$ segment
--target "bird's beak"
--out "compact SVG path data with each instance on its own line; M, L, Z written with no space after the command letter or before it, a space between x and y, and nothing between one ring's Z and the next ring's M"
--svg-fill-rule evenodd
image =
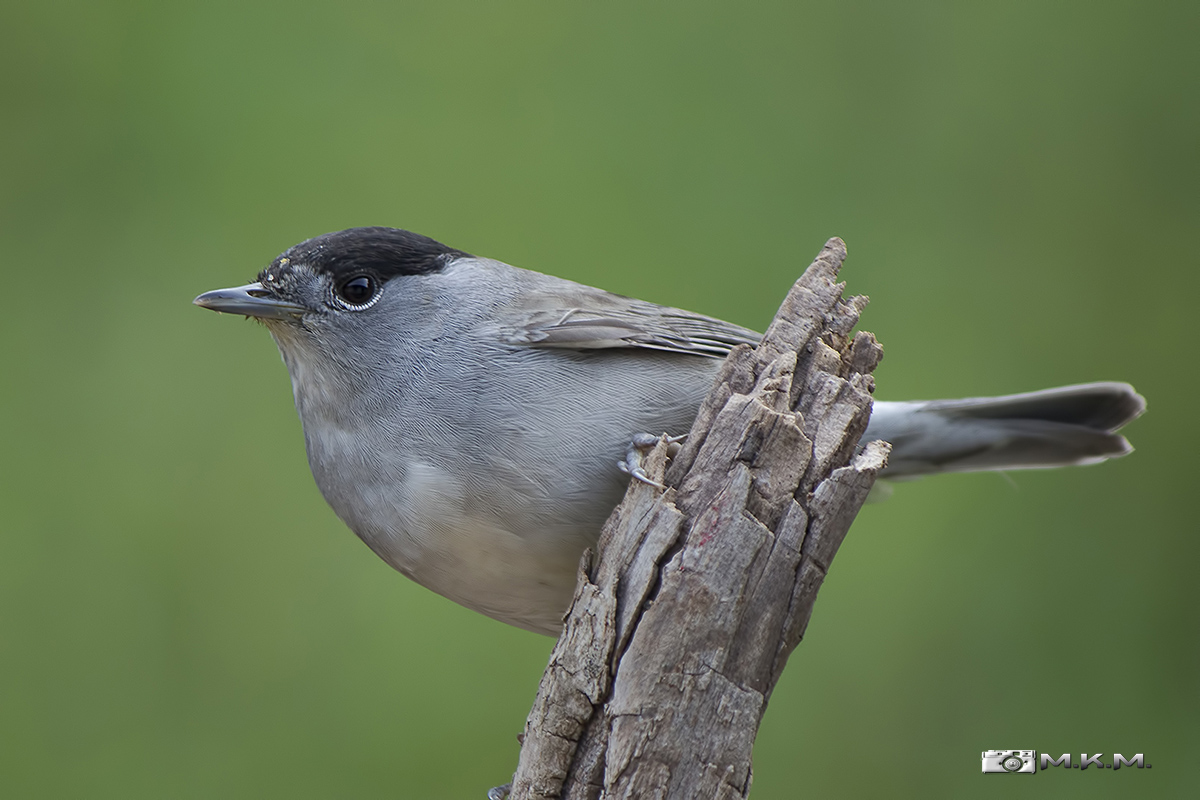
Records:
M201 307L224 313L237 314L265 319L290 319L301 316L305 311L304 307L275 297L263 287L261 283L256 282L239 287L215 290L202 294L194 299L193 303Z

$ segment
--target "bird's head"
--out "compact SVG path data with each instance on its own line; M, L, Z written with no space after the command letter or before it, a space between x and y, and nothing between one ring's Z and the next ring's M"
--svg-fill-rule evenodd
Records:
M291 247L260 272L255 282L243 286L206 292L193 300L196 305L223 313L238 314L261 320L276 333L292 326L323 327L369 312L394 288L395 279L417 275L428 275L441 271L450 260L468 255L427 237L404 230L381 227L362 227L322 235Z

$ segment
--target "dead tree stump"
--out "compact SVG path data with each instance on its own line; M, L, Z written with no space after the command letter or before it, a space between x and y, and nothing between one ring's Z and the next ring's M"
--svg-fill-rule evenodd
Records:
M511 797L517 800L605 798L745 798L750 791L752 745L768 700L790 654L801 639L829 565L887 457L889 446L881 441L857 448L870 416L873 371L883 352L871 333L850 335L867 298L844 298L836 277L846 253L843 241L832 238L789 293L759 347L740 346L730 354L681 451L668 464L665 441L646 459L645 470L668 486L665 492L635 481L604 527L596 557L589 551L583 559L574 600L529 715Z

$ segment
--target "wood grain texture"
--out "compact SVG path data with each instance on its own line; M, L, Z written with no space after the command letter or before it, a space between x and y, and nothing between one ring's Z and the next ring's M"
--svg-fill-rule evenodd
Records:
M842 240L832 238L791 290L758 348L740 345L729 355L682 449L668 463L665 439L646 459L645 470L668 487L665 491L635 481L603 529L597 555L585 553L573 602L528 719L512 798L745 798L750 791L752 745L767 703L789 655L803 637L817 593L839 547L890 449L883 441L858 446L870 414L873 371L883 351L870 333L849 335L867 301L861 297L844 298L836 277L846 253Z

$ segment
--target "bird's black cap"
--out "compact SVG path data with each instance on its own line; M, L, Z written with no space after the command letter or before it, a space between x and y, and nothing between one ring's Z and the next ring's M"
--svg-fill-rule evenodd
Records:
M395 276L428 274L440 271L450 259L470 255L447 246L431 238L405 230L385 227L361 227L325 234L300 243L288 249L258 276L261 283L270 273L279 278L279 273L289 271L292 264L303 264L314 270L332 275L336 279L362 273L370 273L385 281Z

